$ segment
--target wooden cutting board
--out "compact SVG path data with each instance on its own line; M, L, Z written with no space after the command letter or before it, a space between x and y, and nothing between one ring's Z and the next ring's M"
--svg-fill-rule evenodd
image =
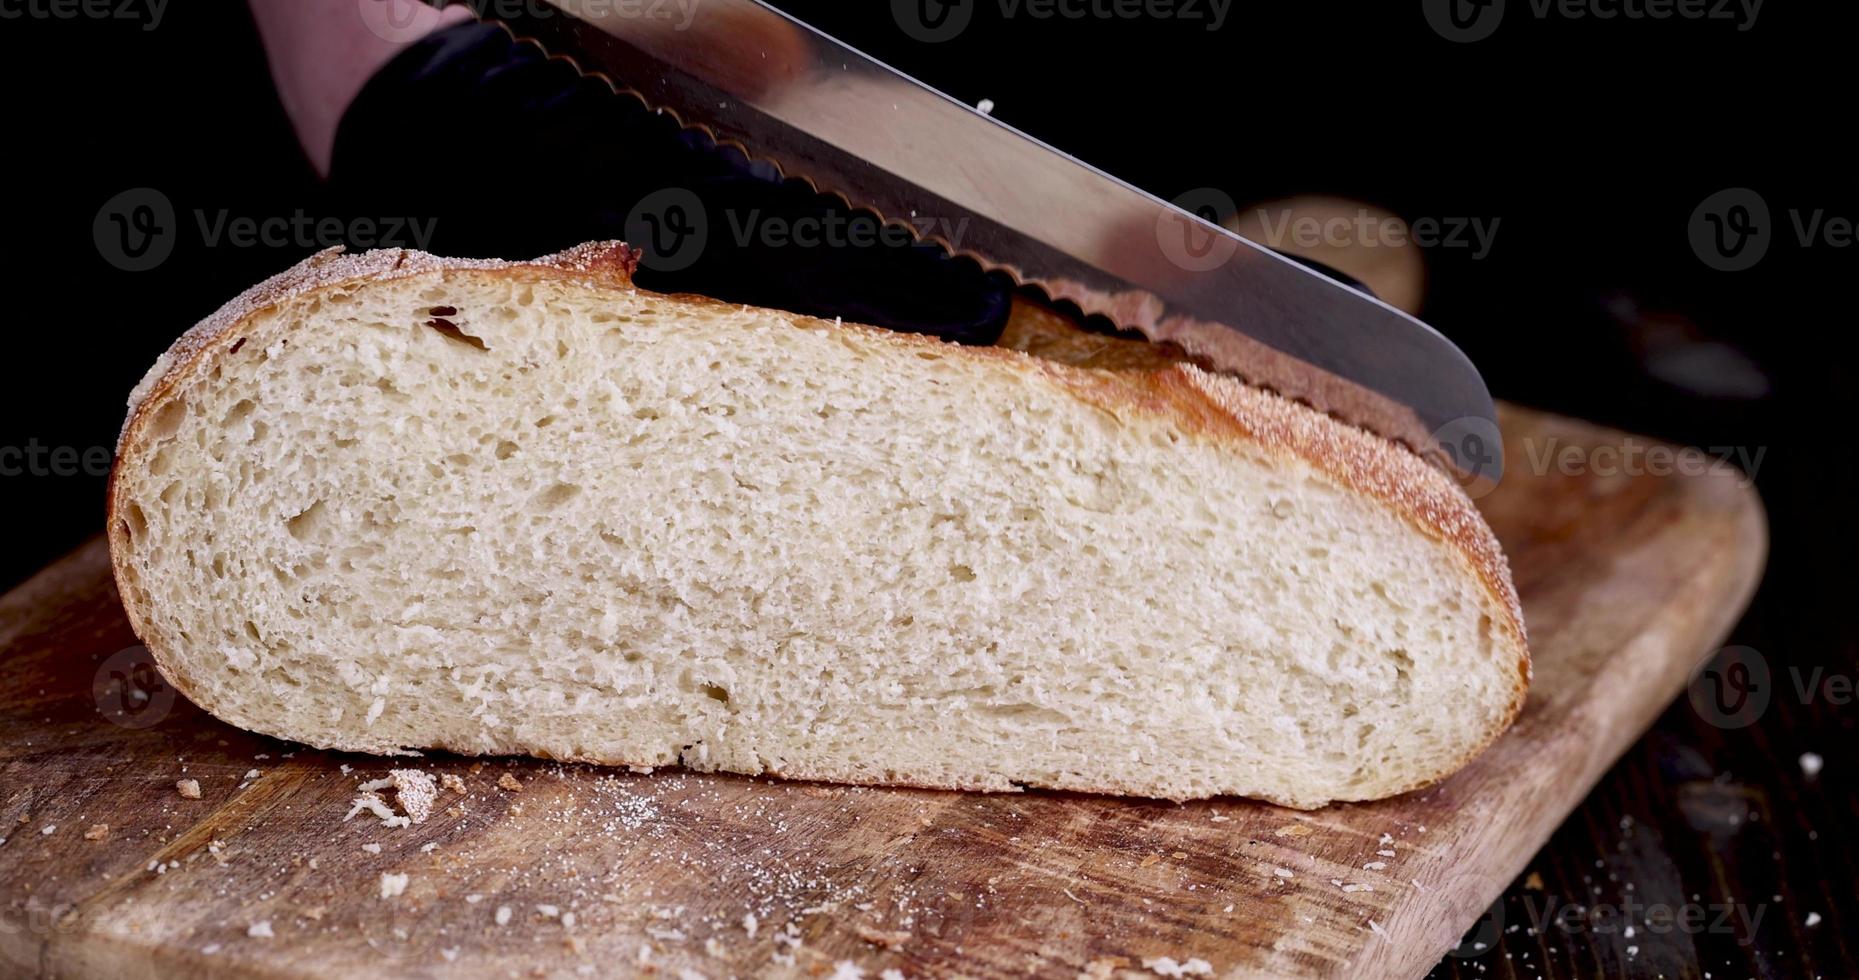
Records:
M184 701L149 673L118 608L102 542L94 541L0 600L0 974L90 977L537 975L820 976L854 966L866 975L1063 976L1199 958L1218 976L1419 977L1454 945L1616 757L1684 687L1689 670L1719 644L1751 593L1764 560L1765 526L1758 500L1738 475L1616 475L1607 453L1627 437L1564 419L1512 409L1502 414L1509 456L1504 485L1480 502L1512 558L1535 653L1536 682L1518 725L1467 769L1435 788L1393 800L1303 813L1235 799L1182 805L1072 794L991 795L836 787L667 770L646 774L519 760L432 757L400 762L464 779L428 821L396 830L365 814L344 822L357 782L386 773L383 760L304 750L222 725ZM406 875L404 893L383 898L382 875ZM182 798L175 782L198 779L200 799Z

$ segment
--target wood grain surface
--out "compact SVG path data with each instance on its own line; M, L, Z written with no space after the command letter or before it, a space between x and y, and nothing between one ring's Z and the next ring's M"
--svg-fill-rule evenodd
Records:
M392 762L462 779L425 822L393 829L365 813L344 821L359 782L386 774L389 760L310 751L224 726L184 701L152 674L121 616L100 540L83 547L0 601L0 974L63 976L807 976L898 971L904 976L1148 975L1198 958L1216 976L1420 977L1449 950L1477 955L1475 922L1621 752L1684 687L1689 670L1727 633L1757 581L1766 548L1762 509L1738 474L1610 475L1576 463L1625 437L1564 419L1506 409L1506 480L1481 502L1512 558L1536 657L1536 683L1518 726L1469 767L1436 788L1392 800L1303 813L1235 799L1178 804L1071 794L988 795L825 786L667 770L649 774L521 760L430 757ZM176 790L180 779L198 780L198 800Z

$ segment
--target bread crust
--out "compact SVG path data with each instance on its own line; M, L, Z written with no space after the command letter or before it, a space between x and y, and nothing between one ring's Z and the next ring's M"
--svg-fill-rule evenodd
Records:
M1525 701L1532 674L1524 622L1506 559L1493 532L1458 483L1403 446L1236 379L1204 370L1170 347L1086 333L1051 311L1020 303L1002 347L956 347L934 338L779 313L798 328L855 330L880 343L1012 364L1016 369L1033 373L1114 416L1135 415L1165 420L1185 436L1256 447L1292 467L1308 467L1393 510L1421 533L1447 544L1504 613L1494 624L1498 655L1516 658L1517 681L1501 720L1459 760L1388 795L1429 786L1462 767L1511 726ZM568 281L594 288L630 290L638 254L622 242L595 242L529 261L450 259L399 249L350 254L331 248L246 291L177 339L132 393L108 489L107 533L114 575L129 624L146 643L147 596L136 587L129 566L129 530L123 515L124 474L139 464L149 423L186 382L240 342L239 336L254 317L310 294L417 276L470 272L524 279ZM191 701L200 687L186 673L183 658L153 642L148 648L164 674ZM975 783L925 784L907 775L884 784L948 790L1004 789ZM793 767L772 775L844 782L852 773ZM663 760L580 758L568 760L608 765L663 765ZM1122 786L1058 786L1068 791L1130 793ZM692 305L729 306L707 297L677 295L669 298ZM1321 804L1282 798L1271 802L1302 809ZM436 746L475 755L469 747ZM877 782L861 773L858 782Z

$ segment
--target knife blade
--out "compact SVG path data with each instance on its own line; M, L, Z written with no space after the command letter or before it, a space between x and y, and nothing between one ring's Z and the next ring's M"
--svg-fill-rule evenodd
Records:
M1453 472L1474 493L1496 485L1504 459L1492 401L1480 373L1453 343L1421 321L1129 184L930 88L759 0L703 0L685 5L626 0L453 0L559 57L759 160L947 248L1157 341L1172 341L1206 363L1404 444Z

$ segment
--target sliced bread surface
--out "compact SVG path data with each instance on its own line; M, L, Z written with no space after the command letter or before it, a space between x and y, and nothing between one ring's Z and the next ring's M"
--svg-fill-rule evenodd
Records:
M627 249L608 242L525 263L442 260L414 252L325 253L249 292L178 341L134 394L111 487L109 532L119 589L136 631L180 690L227 723L321 747L382 753L421 748L974 790L1044 787L1180 799L1236 794L1302 807L1383 797L1432 783L1465 763L1509 724L1523 700L1530 665L1515 594L1495 538L1455 483L1402 448L1232 379L1158 357L1092 359L978 347L633 288Z

